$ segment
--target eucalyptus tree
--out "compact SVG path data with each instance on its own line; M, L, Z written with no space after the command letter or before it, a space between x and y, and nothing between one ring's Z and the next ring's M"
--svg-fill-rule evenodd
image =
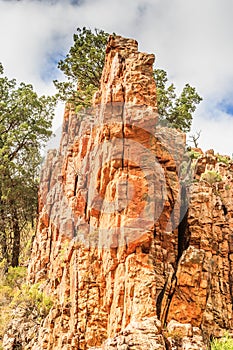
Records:
M41 157L40 150L44 143L48 140L51 135L51 124L54 113L55 101L54 97L38 96L33 89L32 85L23 83L17 84L16 79L10 79L5 76L2 64L0 64L0 233L1 259L5 258L10 265L17 266L19 262L20 246L20 240L22 232L28 222L33 222L36 215L39 171L39 166L41 162Z

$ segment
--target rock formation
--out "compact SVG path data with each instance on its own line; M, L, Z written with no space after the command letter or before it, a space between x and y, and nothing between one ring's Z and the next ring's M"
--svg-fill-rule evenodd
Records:
M54 302L52 309L37 330L33 343L27 344L11 325L4 339L4 349L13 349L14 338L22 339L23 349L43 350L100 349L138 349L207 349L209 336L221 336L226 329L232 330L233 286L232 282L233 246L233 164L228 158L220 159L210 151L204 154L197 150L192 165L187 159L185 172L181 167L184 158L185 136L178 131L157 126L156 88L152 68L155 56L138 52L137 41L116 36L109 39L100 89L94 96L92 109L76 114L70 105L66 105L60 151L50 151L43 167L39 195L39 218L36 236L34 240L28 278L29 283L40 283L44 293L50 295ZM195 178L187 178L193 167L195 167Z

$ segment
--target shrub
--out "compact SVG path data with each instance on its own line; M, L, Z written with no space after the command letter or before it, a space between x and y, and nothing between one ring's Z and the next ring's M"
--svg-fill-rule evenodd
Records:
M224 156L217 154L217 161L220 162L225 163L223 164L229 165L229 161L230 161L229 157L225 156Z
M4 259L0 264L0 274L1 278L0 283L0 350L1 348L1 341L6 328L11 319L11 312L12 310L11 303L15 296L15 294L20 292L21 284L25 281L26 275L26 267L10 267L6 275L6 268L7 264Z
M7 274L5 278L5 284L10 287L13 288L17 287L20 288L21 284L25 281L27 270L27 269L28 268L19 266L17 267L10 267Z
M28 317L32 311L36 314L36 318L35 322L40 323L47 315L53 304L52 299L43 292L39 284L29 285L25 283L27 269L24 267L10 267L7 273L5 268L6 262L2 261L0 264L0 277L1 275L0 284L0 350L1 350L1 342L8 325L11 321L12 316L12 312L18 307L25 310Z
M42 291L41 292L40 284L38 283L33 285L24 284L22 285L20 290L15 294L11 304L12 308L18 307L19 306L26 309L31 310L36 309L38 316L38 317L42 318L46 317L50 310L53 304L53 302L51 298Z
M213 341L211 343L211 350L232 350L233 348L233 340L227 332L224 337L220 339L213 339Z
M197 159L201 157L202 155L202 154L198 152L191 149L188 153L190 158L193 159Z
M221 182L222 180L222 179L221 175L217 172L213 170L214 171L206 171L206 172L202 174L201 179L202 180L208 182L209 184L213 184L217 182Z

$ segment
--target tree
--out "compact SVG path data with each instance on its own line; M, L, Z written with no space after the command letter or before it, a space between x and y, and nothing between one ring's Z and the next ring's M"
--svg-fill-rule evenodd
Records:
M29 221L33 222L36 214L37 202L38 180L38 170L41 160L40 150L42 146L48 139L51 135L51 126L55 104L55 98L42 96L40 97L33 91L33 87L29 84L21 83L18 85L15 79L8 79L4 74L3 67L0 63L0 157L1 161L0 166L0 235L1 257L7 260L8 264L13 266L17 266L19 262L20 246L20 240L22 232Z
M104 64L106 44L109 34L101 30L95 29L93 32L85 27L81 28L83 29L77 28L78 33L73 35L74 44L71 48L65 59L59 62L58 66L68 79L68 82L59 82L55 79L54 83L58 90L58 95L61 100L71 102L75 104L76 108L87 107L91 106L91 100L94 93L98 88L100 83L100 80Z
M156 69L154 72L157 88L157 97L158 111L160 118L160 123L166 125L182 130L184 132L189 132L191 127L192 121L192 116L196 109L196 105L200 103L202 99L197 93L195 88L190 86L189 84L186 84L181 93L179 97L176 96L174 83L167 86L168 81L167 74L164 70L160 69Z
M77 29L78 34L74 34L74 44L70 49L65 59L60 61L58 66L69 80L66 82L53 81L58 90L58 97L64 101L72 102L75 106L77 112L81 107L90 107L93 94L99 87L102 72L104 64L105 52L107 41L109 34L101 30L95 29L93 32L85 27ZM168 81L166 72L161 69L155 69L154 73L157 86L157 92L158 110L161 124L177 128L185 132L189 131L191 126L192 117L197 105L202 99L197 93L195 89L188 84L186 84L179 97L176 96L174 83L167 86Z
M195 148L198 148L198 141L201 135L201 130L200 130L195 133L190 135L189 137L189 141L193 143Z

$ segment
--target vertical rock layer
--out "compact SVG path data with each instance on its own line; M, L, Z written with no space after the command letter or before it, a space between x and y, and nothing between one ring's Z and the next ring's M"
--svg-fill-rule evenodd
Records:
M137 41L116 36L109 39L100 89L94 96L92 109L77 115L70 105L66 105L60 149L49 153L43 168L39 196L39 219L36 237L34 241L28 279L32 283L40 282L43 290L53 298L54 304L39 330L37 340L27 349L122 349L206 349L204 343L210 335L220 335L226 329L232 329L232 268L233 172L232 162L222 163L212 154L200 155L196 163L196 180L193 184L190 199L186 193L187 187L183 186L184 179L179 172L185 144L185 137L178 131L157 126L156 88L152 68L155 56L138 52ZM219 171L222 177L220 182L199 181L200 176L207 170ZM10 349L5 338L6 349ZM168 324L167 331L162 330Z

